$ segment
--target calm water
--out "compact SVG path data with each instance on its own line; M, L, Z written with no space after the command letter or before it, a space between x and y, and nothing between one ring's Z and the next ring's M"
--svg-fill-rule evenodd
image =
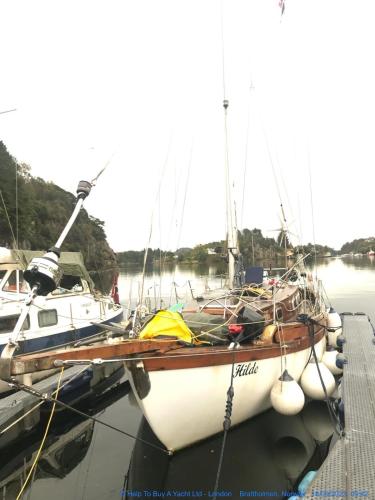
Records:
M215 437L171 457L93 422L66 413L58 416L50 432L31 487L26 491L24 498L35 500L86 499L90 500L121 499L126 475L128 479L128 488L136 492L143 492L139 498L150 498L153 490L198 492L196 497L213 491L222 437ZM239 490L278 491L282 499L282 491L290 489L305 470L318 467L327 450L327 439L332 431L324 403L310 403L299 416L285 418L270 411L232 430L228 437L220 488L231 493L231 498L239 498ZM361 259L336 259L320 261L317 270L332 304L337 311L366 312L374 321L375 299L375 260L365 257ZM147 274L144 286L144 295L165 305L177 299L181 301L205 288L219 286L221 282L217 268L203 269L181 267L174 270L169 270L161 282L157 272ZM87 403L83 408L104 421L149 441L156 440L140 414L126 382L102 400ZM44 427L44 422L40 428L0 452L0 499L16 499L21 483L35 455ZM141 287L139 270L122 271L119 282L120 297L124 305L133 303ZM172 281L176 283L171 295L170 286Z

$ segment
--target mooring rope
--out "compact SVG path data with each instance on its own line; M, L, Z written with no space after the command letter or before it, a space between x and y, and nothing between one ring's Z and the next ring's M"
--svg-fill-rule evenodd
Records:
M62 367L59 378L57 386L56 394L55 394L54 398L50 398L53 402L53 404L43 437L37 453L24 483L16 499L19 500L21 497L37 464L43 448L45 441L47 437L51 422L55 411L56 403L64 370L64 367Z
M9 385L11 385L18 389L33 395L42 400L50 402L55 403L63 408L71 411L87 419L94 421L94 422L105 426L119 433L152 447L169 455L171 455L171 452L161 447L143 439L126 432L114 426L96 418L73 407L68 404L61 401L56 398L58 397L53 398L47 394L43 394L32 387L14 381Z
M311 340L311 351L317 368L318 374L322 387L325 397L325 401L327 405L329 415L334 430L337 435L341 438L346 434L343 428L340 420L334 411L331 404L324 381L319 367L319 363L316 352L314 342L313 343L314 335L314 324L321 326L318 322L315 322L312 318L308 317L302 319L302 322L307 322L308 326L309 333ZM310 356L311 359L311 353Z
M21 421L34 411L44 403L44 401L41 401L38 403L29 410L26 412L21 416L15 420L9 425L0 431L0 436L5 433L9 430L15 425ZM80 370L70 378L63 383L60 387L60 390L64 388L66 385L70 383L81 374L90 367L89 363L88 365L86 365ZM51 393L51 396L55 396L58 393L57 389Z
M232 345L233 351L233 358L231 372L230 385L227 392L226 409L223 423L223 427L224 431L218 466L215 483L213 496L213 500L216 500L219 483L223 461L226 441L227 435L229 430L231 426L231 418L233 405L234 389L233 384L234 376L235 354L235 350L239 344L235 343Z

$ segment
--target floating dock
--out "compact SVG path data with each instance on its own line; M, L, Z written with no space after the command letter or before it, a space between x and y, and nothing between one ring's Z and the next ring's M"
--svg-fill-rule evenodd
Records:
M347 358L347 363L344 367L344 374L342 378L342 396L344 404L345 422L345 436L336 442L308 490L304 498L308 499L327 498L343 499L348 498L375 498L375 354L374 333L371 324L367 315L360 313L353 314L343 313L343 334L346 340L343 348L343 352Z
M22 391L18 391L10 395L0 399L0 445L2 447L13 440L19 435L28 431L38 424L40 417L40 407L35 410L23 419L22 417L37 404L41 402L38 398ZM32 385L34 388L43 393L50 393L56 388L60 373L56 373L45 379ZM76 366L65 369L61 381L62 384L71 379L82 371L82 366ZM17 424L12 426L9 430L3 433L4 429L11 425L16 419L20 419Z
M67 399L70 405L89 397L99 397L108 389L119 383L124 373L123 363L116 363L109 367L103 366L91 368L87 365L81 365L66 368L63 373L59 371L36 383L31 387L40 393L49 395L55 391L60 380L60 395L63 401ZM32 429L39 423L42 409L42 402L39 397L24 391L18 391L0 399L0 449L24 433Z

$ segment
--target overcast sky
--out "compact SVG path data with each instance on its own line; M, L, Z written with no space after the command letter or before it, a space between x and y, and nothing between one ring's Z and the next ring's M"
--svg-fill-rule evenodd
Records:
M305 242L312 241L314 226L316 242L339 248L348 240L374 235L375 81L374 58L375 40L373 0L285 0L285 12L281 18L278 0L222 0L199 0L63 0L0 0L0 111L16 108L16 112L0 115L0 137L16 160L30 164L33 175L50 180L73 193L79 179L91 180L109 159L109 165L84 205L90 214L103 220L110 245L117 251L145 247L153 220L151 246L172 249L225 238L223 79L228 105L229 162L235 186L239 227L261 228L265 234L280 225L279 190L291 230Z

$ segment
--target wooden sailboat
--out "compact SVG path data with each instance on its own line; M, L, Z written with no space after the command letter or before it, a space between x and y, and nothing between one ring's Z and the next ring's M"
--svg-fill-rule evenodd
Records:
M232 369L234 394L231 424L237 424L271 407L270 394L284 367L295 380L299 380L311 354L311 345L315 346L318 358L322 357L325 347L324 310L317 307L316 297L310 295L309 299L304 299L299 287L282 282L269 298L255 297L246 297L245 292L239 296L231 295L222 298L223 304L219 308L219 299L215 299L216 308L210 302L194 312L182 312L181 319L165 319L168 332L176 335L176 348L168 352L156 351L137 356L135 360L125 362L130 382L139 405L154 432L170 451L182 448L222 430L226 393L230 384ZM194 335L194 326L199 323L201 330L192 337L190 346L186 341L179 340L180 323L187 326L193 325L190 330ZM220 333L223 343L219 344L217 340L202 344L196 344L197 339L210 338L210 331L218 332L217 317L220 317ZM296 319L300 310L308 311L315 323L312 335L309 326ZM154 339L159 339L167 332L161 328ZM278 321L273 321L272 312L275 308L279 317ZM207 337L202 334L202 322L209 331ZM242 339L238 337L238 343L234 343L235 336L243 334ZM245 314L252 315L253 320L249 319Z
M237 230L231 200L228 166L226 161L227 193L227 208L229 289L206 296L194 305L186 304L182 310L159 311L146 322L137 333L140 343L146 340L159 341L159 345L155 344L155 350L136 355L125 363L131 385L138 404L157 437L170 450L178 450L210 436L222 430L226 401L233 426L271 407L271 390L285 369L295 380L299 380L311 356L313 346L319 359L325 350L325 308L316 283L299 269L300 260L295 267L280 278L264 285L262 269L254 268L243 273L237 239ZM176 339L172 349L160 349L160 342L164 339ZM228 386L233 388L234 397L227 399ZM228 103L225 99L224 108L226 117Z

